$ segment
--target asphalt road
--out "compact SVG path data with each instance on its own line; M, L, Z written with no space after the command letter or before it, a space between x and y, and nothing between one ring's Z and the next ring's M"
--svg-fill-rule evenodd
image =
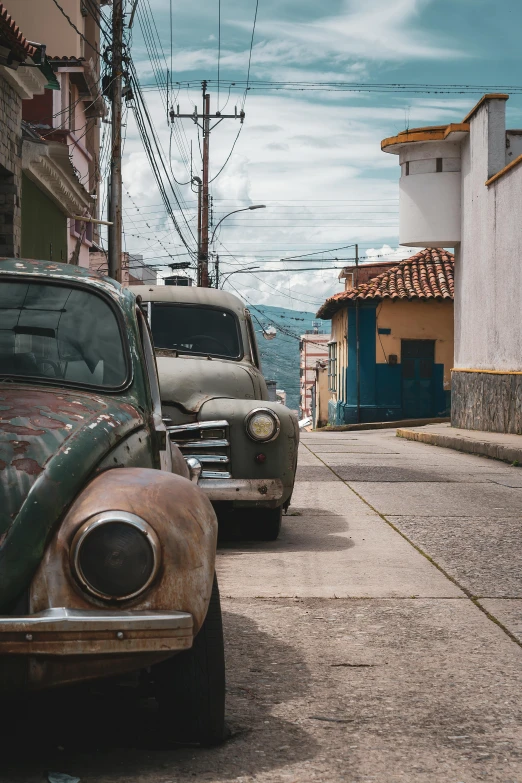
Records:
M233 737L219 749L166 747L156 732L154 705L129 693L101 693L86 700L56 695L14 711L0 736L0 781L39 783L45 770L54 769L94 783L174 783L178 781L264 781L278 783L397 781L424 783L522 782L522 534L522 469L481 458L395 438L393 430L361 433L312 433L303 435L297 490L279 542L259 543L231 540L220 544L218 567L227 640L228 717Z

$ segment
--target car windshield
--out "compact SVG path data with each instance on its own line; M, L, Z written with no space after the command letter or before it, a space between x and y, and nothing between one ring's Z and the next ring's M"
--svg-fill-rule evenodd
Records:
M66 383L110 388L120 387L127 379L127 362L117 319L111 307L103 298L89 291L60 284L33 282L0 282L0 376L12 376L53 380L58 379Z
M231 312L211 307L156 302L151 304L151 314L150 319L155 348L174 350L184 354L205 355L234 359L240 359L242 355L237 319Z

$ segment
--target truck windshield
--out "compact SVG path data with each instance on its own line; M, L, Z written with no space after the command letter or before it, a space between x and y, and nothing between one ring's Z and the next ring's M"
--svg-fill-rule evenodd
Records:
M68 384L113 388L122 387L128 375L125 351L117 319L110 305L100 296L85 290L64 285L32 282L0 282L0 375L49 380L59 379Z
M242 352L237 319L233 313L217 308L203 306L152 302L150 319L155 348L175 350L180 353L238 359L242 359Z

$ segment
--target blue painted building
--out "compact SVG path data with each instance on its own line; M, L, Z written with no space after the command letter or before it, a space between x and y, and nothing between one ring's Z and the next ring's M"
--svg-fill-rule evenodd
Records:
M332 319L332 337L329 347L329 423L334 424L444 417L449 416L450 404L451 372L453 364L453 285L454 259L451 253L441 249L427 249L395 265L389 263L346 268L343 275L347 281L346 290L328 299L317 313L317 317Z

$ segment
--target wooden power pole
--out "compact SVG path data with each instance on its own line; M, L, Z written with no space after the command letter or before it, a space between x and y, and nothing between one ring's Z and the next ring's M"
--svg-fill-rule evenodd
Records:
M218 109L214 114L210 114L210 96L207 92L207 83L204 79L202 83L203 103L203 114L199 116L195 106L193 114L183 114L179 112L179 105L176 112L173 106L170 111L171 122L178 118L190 118L201 128L203 136L202 165L202 172L201 185L198 189L198 226L201 230L198 234L198 272L197 277L198 285L202 287L210 287L208 270L209 254L209 163L210 159L209 150L210 133L223 119L239 119L242 124L246 115L242 110L238 112L236 106L234 114L222 114ZM212 119L217 120L212 127L210 123Z
M111 161L109 194L109 225L108 260L108 275L121 283L122 251L122 82L123 60L123 0L113 0L112 27L111 98L112 107L111 124Z
M209 287L208 263L209 247L209 170L210 112L210 96L206 92L206 83L204 80L203 85L203 144L202 167L202 190L201 245L198 263L200 269L201 287Z

